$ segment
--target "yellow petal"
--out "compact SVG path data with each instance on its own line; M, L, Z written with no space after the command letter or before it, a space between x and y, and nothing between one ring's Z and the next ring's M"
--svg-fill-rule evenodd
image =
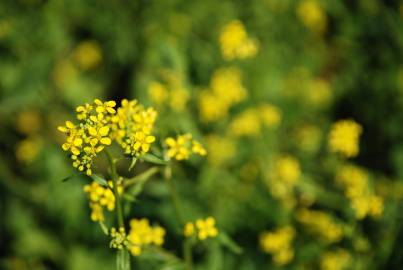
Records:
M63 126L59 126L57 129L62 132L65 133L69 130L67 128Z
M102 151L104 148L104 146L100 145L102 146L98 146L96 149L97 154L98 153Z
M103 136L103 137L108 135L109 131L109 127L108 126L104 126L100 128L98 132L99 132L100 135Z
M83 142L84 141L80 138L77 138L75 139L73 144L76 146L81 146Z
M70 148L70 144L66 143L65 142L62 146L62 148L65 152L66 151Z
M174 139L170 137L168 138L166 138L165 143L169 146L173 147L177 144L176 143L175 139Z
M111 143L111 139L107 137L102 137L104 138L101 138L100 142L103 144L108 145L112 144Z
M112 100L111 101L107 101L106 104L108 107L115 107L116 106L116 102Z
M153 143L155 141L155 137L153 136L147 136L145 142L148 143Z
M97 136L97 130L93 127L89 127L88 130L89 134L92 136Z
M71 146L71 151L73 154L78 156L80 153L79 149L73 146L72 148Z
M97 145L98 143L98 139L96 138L94 138L90 140L90 144L93 146Z
M69 129L73 129L75 127L73 123L70 121L66 121L65 123L67 128Z
M96 105L103 105L102 101L98 99L95 99L94 102Z

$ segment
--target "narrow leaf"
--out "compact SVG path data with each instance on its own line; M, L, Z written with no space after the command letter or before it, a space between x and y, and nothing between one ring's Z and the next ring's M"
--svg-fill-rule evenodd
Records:
M108 229L104 222L100 221L98 222L101 228L105 235L108 235Z
M243 251L241 247L229 236L224 232L220 232L218 236L218 239L221 244L226 247L233 252L237 254L241 254Z
M147 153L145 154L141 157L142 159L142 160L152 163L162 165L166 165L167 163L168 162L154 155Z
M96 174L92 174L91 177L94 181L101 185L106 186L108 186L108 184L106 180L105 180L103 176Z
M129 168L128 171L131 171L135 165L137 161L137 158L135 157L133 157Z

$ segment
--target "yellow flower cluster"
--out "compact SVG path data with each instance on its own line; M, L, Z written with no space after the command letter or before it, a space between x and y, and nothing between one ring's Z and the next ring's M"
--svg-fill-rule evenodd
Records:
M130 222L130 231L127 237L129 244L128 246L129 250L134 257L140 255L144 246L151 245L161 246L164 242L164 237L166 233L165 229L159 226L151 226L146 218L141 219L132 219Z
M321 270L346 270L349 265L351 261L351 255L345 250L340 248L333 251L329 251L324 253L321 258L320 267Z
M92 211L91 214L91 220L95 222L98 221L105 221L103 211L105 207L108 211L113 211L115 208L115 196L110 188L101 186L101 185L94 181L89 185L84 185L84 190L88 195L89 201L89 205Z
M355 213L357 219L362 219L369 215L373 217L379 217L382 215L384 207L383 198L374 194L374 192L370 189L369 184L369 178L367 172L360 168L356 166L352 165L343 165L339 170L336 176L336 181L344 190L346 197L350 199L352 208L354 209Z
M129 244L125 230L123 227L120 227L119 230L116 230L116 228L112 227L110 233L110 235L112 239L110 243L110 247L113 248L118 249L120 250L129 245Z
M247 92L241 81L241 73L239 69L233 67L217 69L212 76L209 89L202 91L198 98L198 106L201 119L206 122L213 122L227 117L229 109L234 105L237 104L246 98Z
M64 133L67 137L66 141L62 146L63 150L70 152L74 167L81 171L85 171L87 175L92 175L92 163L97 154L103 150L105 146L111 144L110 129L111 118L116 112L114 108L117 104L113 101L102 102L100 99L96 99L93 104L87 104L77 107L76 111L79 124L75 125L70 121L66 121L64 126L59 126L58 130Z
M278 108L273 105L269 104L264 104L259 107L248 109L242 112L238 115L232 120L229 126L229 130L230 134L236 137L247 136L257 136L261 133L262 125L264 125L270 128L278 125L281 120L281 112Z
M362 132L362 128L359 124L352 120L339 120L332 125L329 135L328 140L330 151L339 153L348 158L354 157L358 155L359 151L359 138Z
M305 209L304 208L297 211L296 216L297 220L305 226L308 230L317 235L323 240L328 243L332 243L337 242L341 240L343 236L343 231L342 227L338 223L334 222L332 218L326 213L321 211Z
M215 226L215 219L212 217L208 217L205 219L199 219L194 223L190 222L186 223L184 228L184 232L183 232L186 237L190 237L195 234L196 234L198 239L200 240L204 240L208 238L209 237L213 238L217 236L218 235L218 231L216 227Z
M327 17L325 12L316 0L301 0L297 8L297 14L302 23L313 32L320 34L326 31L327 25Z
M267 173L266 183L273 197L280 199L292 208L294 201L293 195L293 191L295 186L299 180L301 175L300 165L297 159L289 155L285 155L275 158L272 166L269 169Z
M260 244L264 252L271 254L273 256L273 260L276 265L281 266L286 264L290 262L294 257L294 251L292 247L292 242L294 238L296 233L294 228L290 226L286 226L271 232L270 231L262 233L259 240Z
M184 110L188 101L189 101L190 95L189 91L185 87L182 78L177 73L170 70L164 70L160 73L164 83L162 83L155 81L151 82L148 87L148 95L153 103L157 106L161 106L167 104L171 109L175 111L180 112Z
M219 38L221 49L222 54L225 60L242 59L249 58L255 56L258 50L258 45L257 41L248 37L247 33L244 26L242 22L238 20L234 20L224 26L222 30Z
M152 133L157 116L157 112L152 108L145 108L135 100L129 101L125 99L121 101L121 107L117 108L117 113L112 117L111 122L112 132L113 136L123 149L127 155L135 156L139 156L149 151L151 144L156 140Z
M207 152L200 142L193 139L191 134L187 133L188 134L179 135L175 138L170 137L166 138L165 142L168 147L167 153L166 153L169 158L174 158L177 160L184 160L188 159L191 153L197 154L201 156L206 156Z

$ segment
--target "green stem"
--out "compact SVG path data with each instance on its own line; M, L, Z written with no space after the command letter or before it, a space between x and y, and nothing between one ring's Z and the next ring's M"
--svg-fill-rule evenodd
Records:
M169 188L173 204L176 217L182 229L185 224L182 214L180 206L180 201L179 196L174 183L172 179L172 172L171 167L172 166L168 165L165 168L164 175L165 181L166 181ZM185 241L183 244L183 256L185 261L186 269L188 270L192 270L193 268L192 253L192 247L190 242L189 239L185 239Z
M118 190L118 177L116 169L116 164L111 154L106 150L105 151L105 152L107 156L110 167L111 172L111 176L113 184L113 191L115 196L116 202L116 207L117 211L116 212L119 229L121 227L125 228L124 227L123 214L120 196Z
M152 167L142 173L137 175L131 179L125 180L124 186L125 188L142 181L146 180L155 174L159 171L159 168L157 167Z
M176 217L181 227L185 226L184 225L184 222L181 211L180 204L179 196L177 192L176 188L172 180L172 173L170 165L169 165L165 167L164 177L166 181L170 191L171 197L173 204Z
M186 238L183 244L183 256L185 261L186 269L188 270L192 270L193 268L192 250L192 243L191 243L189 238Z

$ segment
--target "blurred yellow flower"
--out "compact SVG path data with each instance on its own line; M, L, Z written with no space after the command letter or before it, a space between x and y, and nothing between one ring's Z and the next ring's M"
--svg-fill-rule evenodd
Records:
M297 10L297 14L302 23L313 32L318 33L322 33L326 31L327 25L327 16L325 12L318 2L319 1L313 0L301 0L298 5Z
M197 235L199 239L200 240L204 240L209 237L213 238L217 236L218 235L218 231L216 227L215 226L215 219L212 217L207 217L205 220L201 219L199 219L195 222L197 230Z
M18 161L25 163L29 163L35 160L39 153L42 148L42 141L40 138L36 137L28 137L28 138L21 141L17 143L15 151L16 157Z
M228 161L232 159L236 153L237 149L236 141L232 138L220 136L216 134L211 134L206 137L207 146L209 154L207 158L210 164L214 166L219 167L225 165Z
M323 107L329 104L332 98L332 93L330 85L328 81L321 79L313 79L308 83L306 91L304 94L306 100L309 105L315 107L315 108L322 107Z
M129 250L134 257L140 255L144 246L151 245L161 246L164 242L164 237L166 233L165 229L159 226L153 226L155 227L150 226L148 219L142 218L144 219L134 219L130 220L130 231L127 238L128 242L128 246Z
M359 138L362 132L362 127L357 123L353 120L339 120L333 124L329 133L328 140L329 147L331 152L339 153L348 158L354 157L358 155L359 151Z
M247 98L247 92L242 83L240 70L233 67L217 69L212 76L209 89L201 91L198 98L198 107L200 115L202 121L209 122L217 121L226 117L230 108Z
M347 269L351 261L351 255L345 250L340 248L333 251L329 251L324 253L321 258L320 265L320 269L323 270L342 270Z
M252 137L260 135L261 129L261 125L259 117L259 113L257 110L253 109L248 109L244 111L243 111L232 120L229 126L229 131L231 135L238 137L244 136L248 136Z
M195 231L195 227L193 223L191 222L187 222L184 227L183 233L185 237L189 237L193 235Z
M321 211L315 210L311 210L303 208L304 209L299 209L296 213L296 217L298 221L304 225L307 229L309 231L317 235L324 241L328 243L332 243L337 242L341 240L344 234L342 227L337 223L326 213Z
M282 113L280 109L277 107L273 105L269 104L263 104L258 107L258 112L261 122L266 126L270 128L278 126L281 121L282 117Z
M258 50L258 44L256 40L249 38L247 34L244 26L242 22L238 20L234 20L224 26L222 30L219 38L221 49L222 54L225 60L232 60L237 58L242 59L249 58L255 56Z
M74 49L73 54L74 59L80 68L84 70L89 70L94 68L99 65L102 61L102 51L99 45L96 41L88 40L89 41L84 41L78 44L78 46Z
M29 111L24 111L19 113L17 117L17 127L18 131L24 134L28 135L32 135L36 133L41 129L42 125L42 120L40 115L38 111L34 110L27 110Z
M166 138L165 143L168 147L167 154L168 158L174 158L177 160L184 160L188 159L191 153L197 154L201 156L206 156L207 152L203 146L196 140L192 139L192 135L188 133L188 134L179 135L176 139L171 137Z
M273 256L273 260L275 264L281 266L289 263L294 257L294 252L292 246L292 242L294 238L296 233L294 228L290 226L286 226L278 229L274 231L270 231L264 232L260 235L259 239L260 245L264 252L271 254Z

